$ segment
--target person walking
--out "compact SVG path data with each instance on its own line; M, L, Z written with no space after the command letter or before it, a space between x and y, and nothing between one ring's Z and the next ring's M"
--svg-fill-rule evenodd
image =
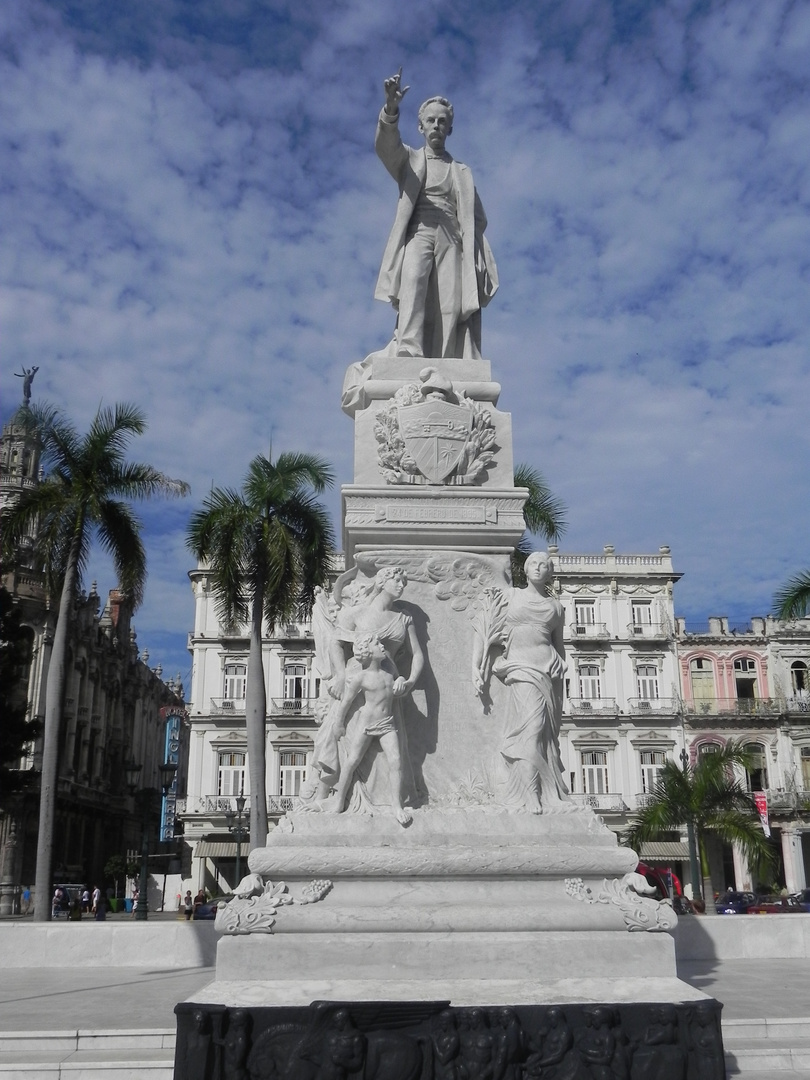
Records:
M191 891L187 890L183 901L184 911L186 921L190 921L192 917L194 906Z
M93 915L98 916L98 910L101 900L101 893L100 889L96 884L92 892L92 898L91 911Z

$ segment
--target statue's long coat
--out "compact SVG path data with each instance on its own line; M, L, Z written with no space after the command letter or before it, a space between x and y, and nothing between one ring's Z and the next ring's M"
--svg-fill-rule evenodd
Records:
M400 192L394 224L387 242L375 291L375 298L398 305L401 274L408 226L427 173L427 162L424 148L415 149L403 144L398 127L398 117L390 119L382 109L377 127L375 149L387 170L398 183ZM484 235L487 219L473 183L472 173L466 165L453 160L451 165L462 244L462 303L458 321L463 322L487 304L498 288L497 268L489 245Z

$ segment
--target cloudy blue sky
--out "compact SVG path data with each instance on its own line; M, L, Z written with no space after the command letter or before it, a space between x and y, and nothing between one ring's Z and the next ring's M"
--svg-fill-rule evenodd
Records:
M564 551L653 551L666 542L684 578L676 592L677 610L695 623L717 613L739 620L768 611L776 584L810 563L807 412L810 357L810 5L792 0L411 0L406 4L380 0L6 0L0 11L0 366L5 420L20 397L20 366L39 365L34 398L58 403L83 428L101 402L136 401L151 420L136 455L193 485L190 500L143 508L151 570L146 602L136 619L140 643L169 674L190 670L184 641L193 619L184 524L211 484L236 484L257 452L307 448L332 460L341 483L352 479L352 427L337 405L344 369L390 339L393 314L371 295L395 200L395 188L372 150L383 79L402 65L410 90L402 126L417 141L415 110L423 97L445 93L457 107L450 150L474 169L502 287L485 314L484 349L503 388L500 406L513 412L516 459L536 464L570 508ZM101 561L94 568L102 593L115 583Z

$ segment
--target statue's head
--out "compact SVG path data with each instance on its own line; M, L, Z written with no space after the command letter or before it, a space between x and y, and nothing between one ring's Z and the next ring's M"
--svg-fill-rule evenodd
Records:
M374 581L374 590L375 594L385 591L389 591L396 594L397 597L401 595L407 583L407 577L402 567L396 566L384 566L376 573Z
M550 557L547 552L540 551L531 553L527 558L524 565L524 572L528 581L537 588L545 589L553 576L553 569Z
M454 110L452 105L446 98L438 96L427 100L420 106L418 114L420 133L424 135L427 145L436 153L441 153L444 149L445 140L451 133L453 129Z
M370 633L358 637L355 641L353 647L353 655L360 663L364 665L376 656L381 659L385 657L385 649L379 637L376 633Z

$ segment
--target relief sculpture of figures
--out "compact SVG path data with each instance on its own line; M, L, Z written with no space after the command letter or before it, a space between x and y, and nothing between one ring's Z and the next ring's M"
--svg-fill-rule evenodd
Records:
M472 680L478 693L483 695L491 672L510 689L500 754L507 768L508 778L504 800L507 805L523 807L536 814L575 809L566 788L559 748L559 733L562 715L564 673L566 669L563 639L563 610L561 604L547 593L553 570L546 552L534 552L526 559L525 568L528 585L525 589L489 590L489 618L479 620L474 639ZM499 648L503 651L491 662L490 651Z
M497 268L484 233L487 221L468 166L453 160L444 144L453 129L453 107L445 97L430 97L419 109L419 130L426 144L418 150L403 144L399 130L400 104L409 87L401 87L401 71L385 81L385 103L378 121L375 148L379 157L400 188L395 220L386 246L374 297L392 303L399 312L394 346L397 356L480 357L481 340L480 313L498 288Z
M401 567L387 566L378 571L370 583L351 581L352 593L339 581L330 607L321 596L318 610L317 647L320 657L328 651L328 662L321 659L318 667L331 670L321 708L320 727L315 742L312 759L318 782L310 794L310 807L337 812L365 809L376 802L369 791L371 744L377 738L387 762L390 804L400 824L408 824L412 817L403 806L403 793L414 788L401 703L418 681L424 665L424 655L410 615L396 608L408 581ZM343 577L343 582L357 574L353 571Z

